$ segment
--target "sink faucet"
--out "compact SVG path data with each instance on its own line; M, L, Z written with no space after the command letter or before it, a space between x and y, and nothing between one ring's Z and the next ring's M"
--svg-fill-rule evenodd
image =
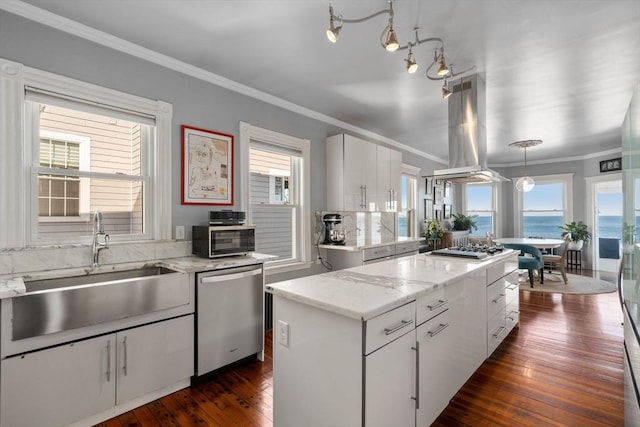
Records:
M104 232L103 217L102 212L97 209L94 215L93 232L92 255L93 253L93 267L97 267L99 260L99 251L103 249L109 249L109 235Z

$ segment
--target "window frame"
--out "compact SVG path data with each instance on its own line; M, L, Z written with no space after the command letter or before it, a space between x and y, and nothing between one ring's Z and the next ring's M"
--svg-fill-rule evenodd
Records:
M147 209L151 211L148 218L146 240L166 240L171 238L171 131L172 105L163 101L152 100L25 66L19 63L0 58L0 138L7 143L0 145L0 188L5 195L0 202L0 215L5 219L0 224L0 248L17 248L52 244L34 240L32 230L37 221L37 211L32 205L36 202L32 177L33 149L32 118L26 113L25 102L27 88L32 87L99 106L106 106L155 118L155 144L150 144L148 164L151 182ZM91 243L91 235L74 239L75 243ZM138 241L139 239L127 236L128 240Z
M240 122L240 144L239 150L240 166L240 187L241 191L240 210L246 211L247 223L252 224L252 216L250 198L250 155L251 141L257 141L261 143L292 150L299 151L302 159L299 173L302 183L293 183L299 195L297 199L294 194L290 194L291 200L297 200L299 208L295 219L296 225L293 235L295 240L292 244L293 248L299 253L296 261L283 263L276 260L265 262L265 270L267 274L274 274L311 267L311 242L310 191L310 140L296 137L251 125L250 123ZM278 205L286 207L287 203Z
M501 185L498 183L462 183L462 212L469 216L467 193L468 186L491 186L492 190L491 192L492 198L491 207L492 205L492 234L495 236L501 236L503 231L501 225L501 221L497 220L499 215L498 208L500 206L501 190Z
M573 193L573 173L561 174L550 175L532 176L536 184L544 184L559 183L563 185L563 224L569 222L573 221L573 201L572 197ZM523 236L523 192L517 190L516 185L517 180L513 178L514 224L514 235Z
M413 193L410 197L411 200L407 200L409 222L412 226L410 230L410 236L407 238L416 239L420 238L420 231L418 221L418 211L419 207L418 196L419 190L420 168L403 163L401 166L401 177L405 176L415 181L413 188ZM403 204L403 200L401 199L398 202L398 208L397 213L399 214L402 209ZM400 198L402 197L402 192L402 190L398 191ZM399 230L396 230L396 234L399 234ZM411 209L408 205L412 205Z

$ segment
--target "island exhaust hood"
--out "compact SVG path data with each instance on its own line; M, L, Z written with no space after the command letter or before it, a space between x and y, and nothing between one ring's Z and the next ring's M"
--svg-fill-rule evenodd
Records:
M486 133L485 82L481 75L475 74L451 82L452 94L448 99L449 145L449 168L434 171L433 177L455 182L472 183L488 183L510 181L487 167Z

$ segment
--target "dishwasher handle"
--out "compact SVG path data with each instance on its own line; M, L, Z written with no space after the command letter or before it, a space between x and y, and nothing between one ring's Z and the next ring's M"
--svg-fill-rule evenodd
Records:
M216 276L203 277L200 279L200 283L205 284L222 282L231 280L235 280L249 277L261 274L263 269L253 269L253 270L242 272L237 273L214 275Z

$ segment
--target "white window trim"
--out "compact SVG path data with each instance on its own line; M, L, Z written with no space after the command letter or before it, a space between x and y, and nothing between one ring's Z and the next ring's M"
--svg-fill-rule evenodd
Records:
M567 222L573 221L573 179L574 173L562 174L538 176L533 176L536 185L545 183L556 182L562 182L564 187L563 202L563 207L566 214L564 221ZM516 189L517 178L512 178L513 188L514 211L513 215L514 219L514 234L518 236L522 236L523 232L522 228L523 224L522 218L520 214L523 207L523 193Z
M413 209L414 213L413 230L411 230L411 235L416 238L420 238L420 229L418 217L419 206L418 191L420 175L421 169L417 167L410 165L402 163L401 168L401 175L406 175L411 177L416 180L416 184L414 190L413 199L414 197L414 205Z
M500 212L499 211L499 206L501 206L501 202L502 192L501 185L497 183L491 183L487 184L477 184L480 185L491 185L492 189L492 209L493 229L492 233L496 236L502 236L503 231L502 228L502 223L499 219ZM466 196L467 192L467 185L474 185L470 184L462 183L462 199L461 203L462 207L462 212L468 213L467 198Z
M0 248L18 248L27 246L29 235L32 199L30 174L32 147L24 131L26 121L24 104L25 96L25 86L31 86L93 102L118 106L156 118L156 146L150 148L149 159L149 172L156 182L151 186L149 200L154 209L150 209L149 234L153 240L165 240L171 238L171 178L171 133L172 105L162 101L156 101L143 98L25 66L16 62L0 59L0 141L0 195L0 217L4 218L0 225Z
M251 140L261 141L302 152L302 168L303 188L301 188L301 200L299 201L302 219L295 230L295 235L302 238L296 243L299 245L301 261L285 265L269 266L269 262L265 263L265 272L269 275L311 267L311 226L310 197L310 140L295 137L255 126L245 122L240 122L240 142L239 146L240 172L239 182L241 191L240 210L247 212L247 222L252 223L251 212L247 209L250 205L249 194L250 189L249 152Z
M90 166L90 138L85 136L57 132L45 130L40 130L40 137L53 140L74 142L79 144L79 162L80 170L88 170ZM80 215L76 217L38 217L35 213L34 216L37 222L86 222L91 220L89 211L90 207L90 189L85 180L80 180ZM32 178L35 182L35 187L34 191L37 191L37 173L33 173ZM32 159L34 167L37 167L38 159ZM40 143L34 139L34 144ZM38 209L37 205L33 208ZM33 153L35 150L32 146Z

